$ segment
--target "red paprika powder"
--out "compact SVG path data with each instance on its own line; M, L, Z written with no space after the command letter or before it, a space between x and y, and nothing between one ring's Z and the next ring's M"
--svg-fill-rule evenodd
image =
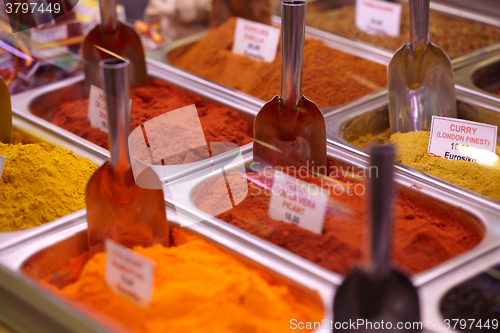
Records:
M151 80L150 86L131 89L130 96L132 100L131 117L131 126L132 130L150 119L165 113L195 103L205 137L207 142L232 142L241 146L252 141L253 132L252 125L243 119L238 111L222 106L205 102L199 96L168 83L158 80ZM87 116L88 110L88 99L63 103L59 106L50 122L67 130L108 150L108 134L101 131L91 126Z
M345 275L365 258L365 239L366 227L369 217L367 209L368 205L367 191L361 191L365 184L364 180L349 178L339 172L340 164L329 159L328 165L331 182L308 174L299 179L330 190L330 198L324 221L322 234L316 234L292 224L271 219L268 215L270 191L265 191L258 183L271 187L272 179L264 173L247 173L248 177L255 181L248 180L248 193L245 199L234 208L219 215L217 217L233 225L279 246L327 269ZM395 265L408 274L414 274L427 270L475 247L482 239L480 231L463 222L447 210L439 210L424 202L415 202L398 191L395 196L395 205L392 241L392 260ZM193 201L198 208L209 212L213 203L222 200L227 193L218 193L212 189L219 188L209 180L195 191ZM230 183L232 177L242 177L234 172L227 175ZM289 169L288 174L295 175ZM345 190L340 194L340 187Z

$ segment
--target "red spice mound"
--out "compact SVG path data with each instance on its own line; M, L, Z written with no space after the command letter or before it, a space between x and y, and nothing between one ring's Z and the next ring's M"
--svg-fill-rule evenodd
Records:
M361 189L366 182L347 178L339 171L340 165L329 159L330 176L334 181L329 181L309 175L300 177L304 181L328 188L330 192L330 198L324 222L323 234L319 235L300 228L295 225L271 219L268 215L270 192L248 180L248 194L244 200L234 208L216 217L275 244L327 269L340 273L345 274L365 258L365 236L366 224L369 218L367 210L367 191L363 195ZM409 274L415 274L429 269L475 247L482 239L477 230L462 222L448 211L436 209L424 202L414 202L397 191L395 198L396 207L394 215L392 250L392 261L402 270ZM217 188L208 181L197 189L193 198L194 203L202 210L209 211L212 204L228 193L217 193L208 189ZM272 187L272 179L263 173L247 173L247 176ZM232 177L242 177L231 172L228 176L230 184ZM344 186L345 192L339 196L340 186ZM357 189L359 195L348 195Z
M206 103L198 96L166 82L158 80L151 80L150 86L131 89L130 96L132 100L131 121L132 130L148 120L165 113L188 105L195 104L200 118L201 123L207 142L232 142L242 146L252 141L253 132L252 125L243 119L237 111L218 105ZM63 103L59 106L50 122L67 130L108 150L108 134L102 132L96 128L91 127L90 122L87 117L88 109L88 99Z

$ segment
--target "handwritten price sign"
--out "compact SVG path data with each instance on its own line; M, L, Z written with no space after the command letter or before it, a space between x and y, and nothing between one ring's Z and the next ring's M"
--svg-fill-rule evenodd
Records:
M74 8L77 4L79 0L4 0L5 9L9 19L12 30L14 33L38 26L53 20L65 14Z

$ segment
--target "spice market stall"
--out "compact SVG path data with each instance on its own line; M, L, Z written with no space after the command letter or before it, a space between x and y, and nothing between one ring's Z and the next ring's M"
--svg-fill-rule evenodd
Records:
M500 19L462 6L460 1L314 0L310 1L238 0L147 1L135 6L102 0L65 3L73 21L64 23L55 12L8 21L9 2L1 23L15 22L0 46L9 56L5 63L7 84L0 80L0 327L11 333L36 332L345 332L499 332L500 321L500 145L499 141L500 109L498 70L500 59ZM52 73L29 72L30 85L18 87L32 67L8 68L15 58L31 59L26 42L57 75L57 82L47 83ZM22 39L15 39L19 23L27 24ZM60 68L60 57L73 58L72 66ZM125 22L130 9L141 20ZM74 34L77 25L86 36ZM402 285L410 297L403 299Z

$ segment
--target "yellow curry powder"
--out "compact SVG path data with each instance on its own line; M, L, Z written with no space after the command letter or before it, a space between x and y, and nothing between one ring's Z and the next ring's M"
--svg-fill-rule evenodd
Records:
M34 137L24 132L13 129L12 139L12 143L15 144L25 144L38 143L41 141Z
M85 208L85 190L87 182L97 167L89 159L83 159L75 155L70 151L59 148L53 148L44 143L22 145L22 144L9 145L0 143L0 155L6 156L6 163L0 181L0 232L13 231L34 227L61 217L81 209Z
M157 245L147 248L135 247L134 251L157 262L155 270L153 298L149 307L140 307L128 300L113 293L105 283L105 253L97 253L85 265L78 281L65 287L60 291L63 295L76 299L123 324L134 331L143 332L172 333L219 332L257 333L261 332L274 333L291 331L290 322L293 318L300 322L320 322L323 317L323 309L286 286L276 282L271 276L257 269L250 268L231 255L197 236L187 235L184 231L174 228L172 232L172 247L168 248Z
M450 160L432 155L427 153L430 135L430 132L426 131L390 134L389 130L377 136L369 135L360 138L350 143L360 148L365 149L369 143L390 143L394 144L398 147L397 162L467 189L494 199L500 200L500 186L498 186L498 181L493 181L500 179L500 159L492 166L483 165L476 163L454 160ZM497 144L496 155L500 155L500 145Z

